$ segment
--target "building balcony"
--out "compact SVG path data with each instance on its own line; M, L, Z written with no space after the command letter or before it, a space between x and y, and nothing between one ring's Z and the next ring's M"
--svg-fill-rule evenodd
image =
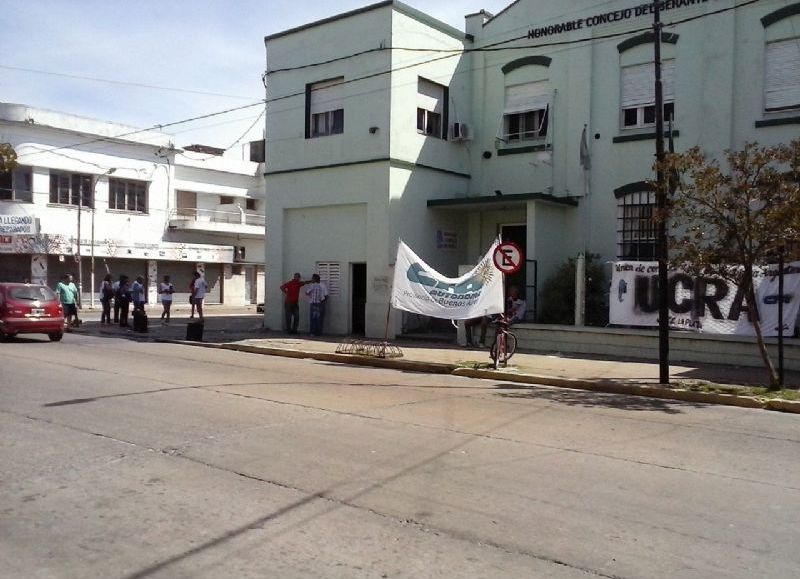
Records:
M263 238L265 234L265 215L240 211L231 211L189 208L178 208L170 211L169 228L177 230L204 232L208 233L227 234L259 238Z

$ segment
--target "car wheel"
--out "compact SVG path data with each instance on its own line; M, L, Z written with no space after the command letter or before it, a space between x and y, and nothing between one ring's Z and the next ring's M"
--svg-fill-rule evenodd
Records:
M61 341L63 337L63 332L53 332L48 334L50 341Z

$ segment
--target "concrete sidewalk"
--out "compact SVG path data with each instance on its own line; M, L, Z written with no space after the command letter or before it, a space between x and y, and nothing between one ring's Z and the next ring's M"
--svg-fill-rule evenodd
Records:
M507 368L494 371L487 367L491 361L487 349L461 348L452 344L402 340L392 341L404 352L401 359L386 359L337 353L337 347L346 339L338 336L315 338L310 336L294 335L262 329L262 315L255 313L255 306L236 308L214 306L207 308L203 345L264 354L317 359L346 363L496 379L518 383L542 384L565 387L716 403L726 403L763 408L764 402L757 399L732 400L741 396L688 391L687 387L698 382L738 385L765 385L767 378L766 371L760 368L708 365L674 365L670 367L671 388L658 387L658 361L649 362L566 356L554 353L517 352ZM98 322L86 321L78 332L157 341L185 341L189 308L179 307L174 311L171 325L161 325L157 314L150 312L150 325L148 334L138 334L115 325L102 325ZM796 388L800 383L800 373L786 373L786 385ZM800 412L800 402L794 403Z

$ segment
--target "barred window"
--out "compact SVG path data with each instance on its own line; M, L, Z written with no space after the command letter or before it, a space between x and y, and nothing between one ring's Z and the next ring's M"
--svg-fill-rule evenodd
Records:
M78 206L94 208L94 201L93 180L90 175L69 173L50 172L50 203L56 204Z
M618 199L618 258L620 259L648 261L656 258L656 226L654 218L656 204L654 191L641 191L627 194Z
M147 202L147 183L142 181L118 179L109 179L109 208L119 210L142 213L147 213L148 209Z

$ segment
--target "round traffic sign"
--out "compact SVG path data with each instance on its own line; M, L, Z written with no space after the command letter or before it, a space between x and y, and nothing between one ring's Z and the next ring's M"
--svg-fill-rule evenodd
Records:
M505 274L509 275L517 272L522 267L523 255L521 250L514 242L503 242L497 246L493 254L493 260L496 267Z

